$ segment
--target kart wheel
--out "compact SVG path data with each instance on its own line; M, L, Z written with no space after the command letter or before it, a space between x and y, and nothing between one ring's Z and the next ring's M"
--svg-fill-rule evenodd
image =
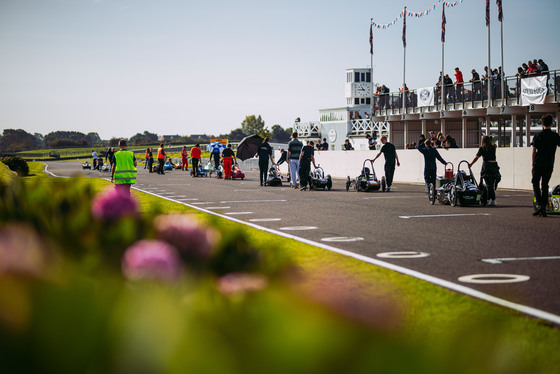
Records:
M451 206L456 206L457 202L457 187L455 186L453 186L450 191L449 194L449 201Z
M429 202L432 206L435 203L436 197L435 187L433 183L430 183L429 187L428 188L428 194Z
M349 191L350 185L351 183L349 175L347 178L346 185L346 191Z
M383 193L384 192L386 191L386 181L385 177L382 177L381 184Z
M245 177L241 177L241 180L245 179L243 178Z
M485 184L482 188L482 193L480 202L481 206L486 206L488 202L488 190L486 185Z
M553 198L552 201L552 206L554 211L559 211L560 209L560 205L557 198Z
M332 179L330 175L327 176L327 181L326 186L328 190L331 190L332 186Z

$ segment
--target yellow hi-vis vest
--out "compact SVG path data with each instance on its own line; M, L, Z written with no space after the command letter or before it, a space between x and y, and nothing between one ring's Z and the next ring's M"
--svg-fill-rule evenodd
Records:
M116 164L115 168L114 179L114 184L134 184L136 180L137 171L134 165L134 156L133 152L126 150L120 150L114 154Z

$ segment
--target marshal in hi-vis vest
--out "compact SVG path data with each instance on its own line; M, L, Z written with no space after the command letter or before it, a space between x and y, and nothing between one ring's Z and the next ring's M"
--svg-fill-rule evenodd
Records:
M133 152L126 150L117 151L114 155L116 162L114 177L114 184L134 184L136 181L137 171L134 165L134 156Z

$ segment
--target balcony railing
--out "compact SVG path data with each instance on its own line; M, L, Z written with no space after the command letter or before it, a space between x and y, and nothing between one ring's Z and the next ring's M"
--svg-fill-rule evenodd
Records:
M293 130L297 132L299 136L304 137L318 137L319 135L319 130L320 130L318 122L295 122L293 128Z
M501 83L499 79L491 79L474 82L466 82L461 85L451 85L444 87L444 104L441 103L441 87L434 86L434 105L419 107L417 90L405 91L405 101L403 110L402 92L394 92L374 96L374 115L379 116L397 114L428 112L436 112L446 110L455 110L484 108L489 106L508 105L516 106L520 105L521 91L521 77L513 76L504 78L505 98L502 94ZM547 82L547 102L558 103L560 94L560 70L549 71Z

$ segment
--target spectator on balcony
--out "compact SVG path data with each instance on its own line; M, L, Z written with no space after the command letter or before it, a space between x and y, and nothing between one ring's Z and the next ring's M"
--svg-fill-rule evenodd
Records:
M463 89L464 81L462 73L457 66L455 69L455 75L456 79L455 83L456 87L456 97L457 101L462 101L463 99Z
M381 98L382 104L385 109L387 109L389 108L390 96L390 90L387 86L383 85L382 86L382 92Z
M324 139L323 137L322 150L327 151L329 148L329 146L325 137Z
M446 149L453 148L459 148L457 144L455 139L449 135L446 137L445 138L445 147Z
M484 73L481 79L483 84L482 85L483 93L482 91L483 99L488 99L489 88L490 86L489 74L489 70L488 66L485 66L484 69Z
M320 141L317 141L316 145L315 146L317 151L321 151L322 149L322 145Z
M446 100L446 103L449 103L454 102L455 95L453 82L447 73L446 75L445 73L444 82L444 86L445 90L444 92L444 96Z
M344 150L348 151L350 150L354 150L354 149L351 144L350 145L349 139L346 139L343 146L344 146Z
M368 141L368 146L369 150L374 150L376 149L377 141L377 137L376 132L373 132L373 136L369 134L366 135L366 137Z
M548 65L541 59L539 59L538 62L541 67L541 73L546 76L547 83L546 84L547 90L548 92L550 74Z
M473 93L475 102L476 101L481 100L481 80L479 75L474 68L471 72L472 74L472 78L470 81L472 84Z

